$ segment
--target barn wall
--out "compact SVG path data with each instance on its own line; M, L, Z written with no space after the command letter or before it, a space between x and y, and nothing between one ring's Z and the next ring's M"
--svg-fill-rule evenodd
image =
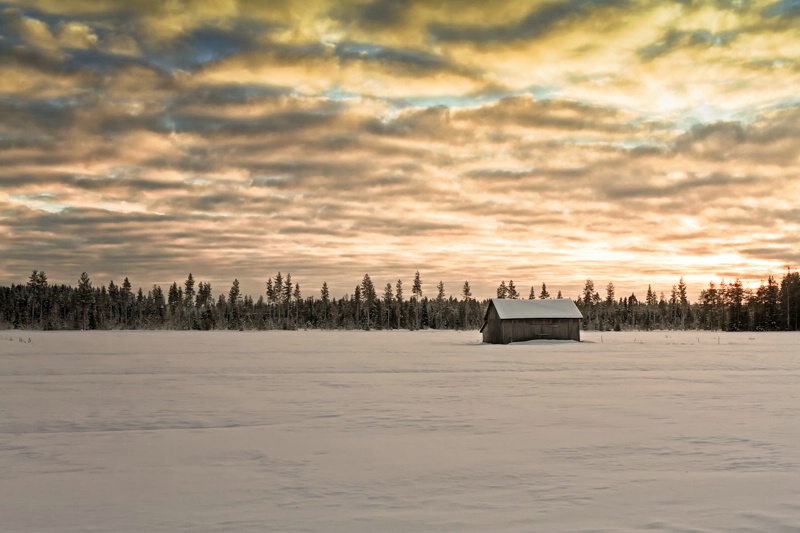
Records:
M500 320L495 310L491 309L489 315L489 320L483 334L483 342L508 344L506 343L542 339L567 340L580 341L580 319L534 319Z
M503 326L501 321L494 306L490 304L487 314L487 322L483 331L483 342L488 343L499 344L503 343Z
M487 322L483 330L483 343L506 344L512 342L517 342L540 339L571 340L580 341L580 319L531 319L501 320L494 306L490 305L487 314Z

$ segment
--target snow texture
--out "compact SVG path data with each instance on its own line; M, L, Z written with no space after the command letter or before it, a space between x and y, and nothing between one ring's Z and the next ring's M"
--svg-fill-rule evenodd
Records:
M583 315L571 299L543 299L539 300L531 299L491 299L493 304L498 313L499 318L504 319L537 319L560 318L582 319Z
M477 332L0 332L0 529L4 532L488 532L544 531L797 532L800 526L800 335L792 333L583 333L584 342L538 341L503 346L481 344Z

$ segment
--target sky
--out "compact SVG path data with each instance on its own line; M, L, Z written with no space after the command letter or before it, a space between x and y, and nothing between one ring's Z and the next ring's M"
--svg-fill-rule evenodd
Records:
M424 294L434 294L438 280L455 296L468 279L476 297L491 297L501 280L513 280L524 296L532 286L576 297L589 277L600 292L613 281L618 297L652 288L668 292L683 275L692 298L712 280L740 278L751 285L800 265L800 95L800 1L693 1L579 0L540 1L382 0L342 1L158 0L0 0L0 284L24 283L33 269L46 271L51 282L75 285L83 270L98 284L128 277L135 288L194 279L211 282L215 295L226 293L235 277L254 298L264 293L266 279L290 272L306 296L317 295L324 280L335 297L351 291L367 272L377 287L402 279L409 294L414 272L420 271Z

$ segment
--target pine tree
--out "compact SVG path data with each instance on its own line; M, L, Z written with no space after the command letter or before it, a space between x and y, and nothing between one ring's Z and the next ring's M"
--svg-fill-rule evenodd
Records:
M150 319L156 321L156 327L160 327L163 326L164 319L165 301L163 291L161 287L153 284L152 297L153 304L150 315ZM150 327L153 327L152 323Z
M130 311L132 304L132 287L128 277L125 277L120 292L120 300L123 314L122 317L122 324L127 327L130 321Z
M367 273L362 280L361 289L362 297L364 301L364 307L366 322L366 329L370 331L371 325L371 315L377 296L373 283L369 275Z
M82 330L86 330L87 315L89 307L94 302L92 284L88 274L84 271L79 278L78 289L78 299L82 313Z
M419 329L422 327L422 318L421 314L422 296L423 293L422 288L422 283L420 277L419 271L416 271L413 283L412 289L412 293L416 299L416 328Z
M391 329L390 323L392 303L393 303L393 289L391 283L387 282L387 283L384 289L383 300L385 309L386 317L386 330Z
M562 293L560 289L557 294L557 299L563 299Z
M591 279L587 279L584 286L583 295L583 301L585 305L590 306L592 302L594 291L594 284Z
M539 297L539 299L549 299L550 295L548 291L547 290L546 283L542 282L542 288Z
M705 318L705 323L706 329L716 330L718 327L717 314L718 302L719 298L717 289L714 281L709 281L709 287L701 292L700 297Z
M687 295L687 288L684 282L683 277L681 277L678 286L678 299L680 307L681 321L681 327L684 331L686 328L686 319L689 306Z
M282 290L281 298L286 307L285 319L284 328L288 328L290 316L292 297L293 285L290 273L287 273Z
M787 267L787 272L782 279L780 289L782 308L785 311L786 325L787 330L795 331L800 329L800 272L796 271L792 272L790 267Z
M271 278L268 278L266 285L266 289L265 293L267 298L267 316L269 323L270 328L274 327L273 322L273 308L276 303L276 294L275 287Z
M584 320L584 329L588 329L594 318L596 317L595 306L596 301L599 297L594 289L594 284L591 279L587 279L584 286L582 301Z
M229 329L239 329L242 327L241 322L241 301L240 285L238 279L235 278L229 291L228 301L229 311Z
M440 281L437 286L437 301L439 302L443 302L446 296L444 286L442 281Z
M115 326L120 316L119 295L119 287L111 279L108 286L108 294L111 305L111 315L110 317Z
M414 278L412 290L412 294L419 299L421 299L423 291L422 290L422 283L420 277L419 271L417 271Z
M191 272L190 272L184 284L184 305L187 307L194 307L195 293L195 281Z
M274 279L273 288L274 293L273 296L274 302L276 309L276 313L278 322L282 321L283 315L283 277L280 271L276 275Z
M329 289L327 284L324 280L321 290L321 300L323 304L323 322L327 324L328 318L328 312L330 304Z
M514 284L513 280L510 280L507 289L507 298L512 299L518 299L519 297L519 293L518 293Z
M740 280L737 278L734 283L728 286L728 291L727 300L730 306L730 321L728 327L729 331L742 331L745 327L743 312L744 290L743 286Z
M443 281L440 281L437 286L436 311L435 317L436 323L435 325L436 329L442 329L444 322L444 316L445 298L446 298L444 286Z
M182 291L180 291L176 282L173 282L168 291L168 302L169 316L172 323L178 315L178 310L182 303Z
M32 293L30 318L32 324L35 320L36 316L36 309L38 306L38 317L40 325L44 320L44 303L47 293L47 277L44 271L33 270L28 282L28 290Z
M606 287L606 296L604 308L605 312L605 326L616 329L616 320L614 307L615 305L615 287L613 282L609 282Z
M463 305L463 314L464 318L463 323L463 328L468 330L470 322L470 311L472 294L470 286L468 281L465 281L462 289Z
M23 321L33 323L35 318L35 303L37 299L37 288L38 270L33 270L30 276L26 287L28 292L27 304L25 307L25 311L26 319Z
M502 280L500 285L498 287L496 293L498 299L506 299L508 295L508 290L507 288L504 280Z
M609 282L607 286L606 287L607 296L605 301L607 305L611 305L614 303L615 295L615 287L613 283L614 282Z
M297 327L299 323L300 314L302 303L302 297L300 288L299 283L295 283L294 289L292 295L295 305L295 327Z
M356 328L360 327L361 319L360 321L361 313L362 292L360 284L354 288L353 302L355 309L354 323Z
M536 297L535 290L533 286L531 286L530 289L528 298L529 300L533 300L537 298Z
M656 295L654 291L652 290L651 285L648 285L645 302L647 310L646 312L647 324L646 323L647 329L653 329L654 325L655 316L655 312L658 304Z
M396 291L395 293L396 317L397 329L401 329L401 321L403 298L403 292L402 283L401 279L398 279L395 286Z

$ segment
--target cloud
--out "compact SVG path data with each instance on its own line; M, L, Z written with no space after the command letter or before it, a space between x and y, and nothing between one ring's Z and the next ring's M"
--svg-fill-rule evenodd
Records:
M796 0L781 0L783 1L776 2L765 7L762 11L762 16L769 18L782 17L792 18L800 15L800 3Z
M546 3L531 12L520 20L511 23L489 26L480 25L456 26L438 23L430 25L429 30L434 39L438 41L464 41L478 43L505 43L520 40L536 39L552 31L560 25L574 21L579 21L593 15L597 15L596 11L605 8L624 8L628 2L621 0L567 0L559 2Z
M724 47L736 39L739 31L729 31L716 34L704 29L691 31L680 31L670 30L658 41L638 50L638 54L644 59L649 60L671 53L679 49L693 47L701 48L720 47Z
M612 281L626 294L650 283L670 287L680 277L708 280L720 271L755 277L797 257L790 247L800 228L796 207L800 112L794 92L800 43L771 7L703 4L567 1L477 5L471 2L310 2L299 10L295 3L219 2L132 4L123 12L115 2L42 2L0 10L0 232L10 237L0 242L0 282L23 281L32 268L45 269L52 281L73 282L84 269L102 280L130 276L135 284L169 283L189 273L224 289L238 276L247 292L262 293L265 277L289 270L305 288L328 282L335 292L350 290L368 270L377 284L422 274L455 289L468 278L477 294L490 295L500 279L513 278L521 287L546 281L552 292L578 290L586 277Z

